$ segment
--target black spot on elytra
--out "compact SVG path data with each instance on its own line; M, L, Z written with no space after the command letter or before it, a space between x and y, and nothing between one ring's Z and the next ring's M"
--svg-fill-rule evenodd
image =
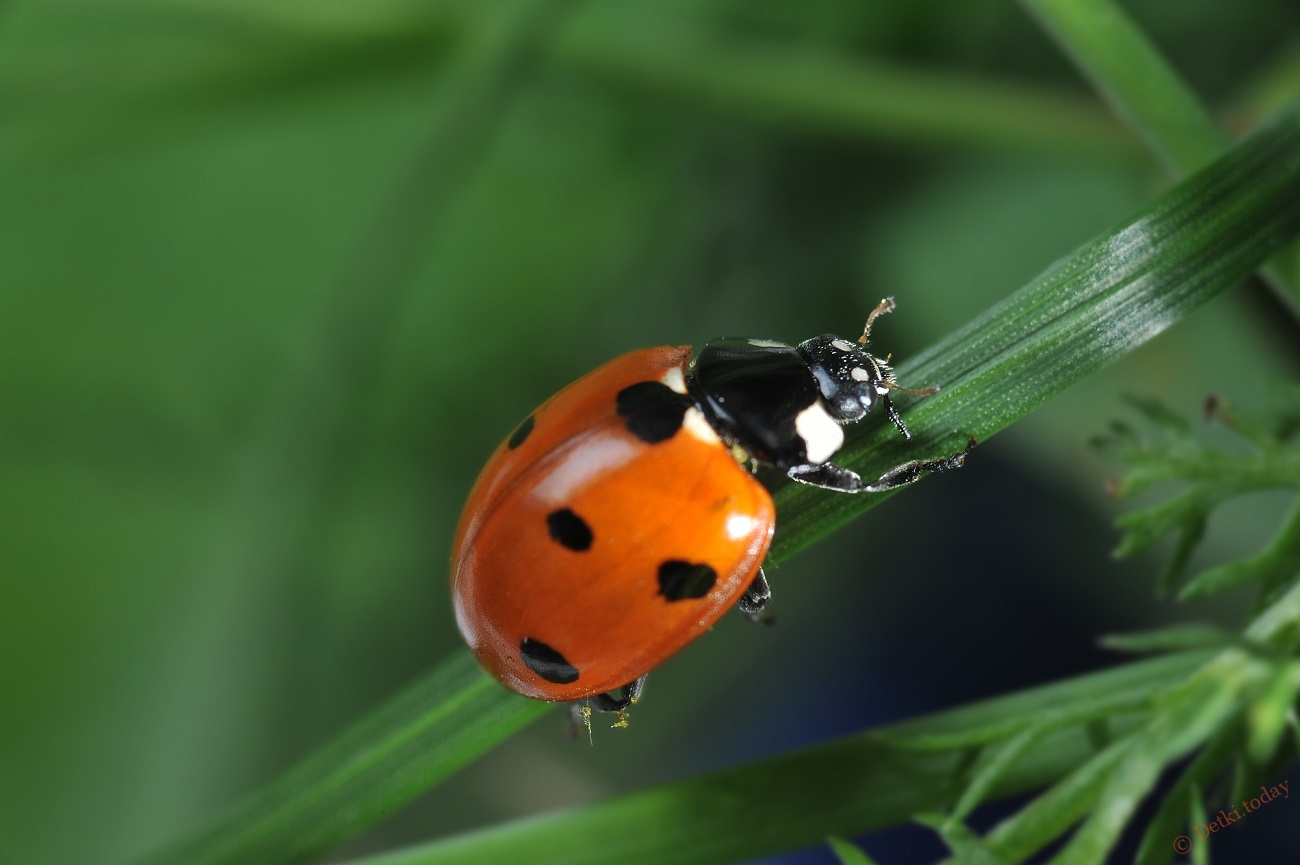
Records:
M547 644L525 636L520 645L520 657L528 668L546 681L558 684L569 684L577 680L579 676L578 670L559 652Z
M668 560L661 564L658 571L659 593L669 601L702 598L715 586L717 577L716 572L708 564L692 563L682 560Z
M520 446L529 436L533 430L535 422L534 418L531 414L521 422L512 433L507 442L508 449L513 450Z
M563 508L550 513L547 518L548 527L551 538L568 549L579 552L588 550L592 546L593 534L588 524L571 509Z
M648 381L631 385L617 394L617 411L626 420L629 431L645 442L655 444L672 438L682 426L686 410L693 404L688 396L676 392L662 382Z

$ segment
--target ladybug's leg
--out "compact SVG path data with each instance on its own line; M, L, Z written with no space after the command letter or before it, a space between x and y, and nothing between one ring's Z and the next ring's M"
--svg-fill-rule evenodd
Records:
M762 568L759 568L748 588L737 604L738 609L749 621L771 623L771 618L762 618L761 614L771 597L771 591Z
M620 718L613 726L617 728L628 726L626 709L638 700L642 692L647 677L643 675L627 685L620 687L621 697L614 697L607 693L594 695L586 699L569 703L571 737L577 738L584 728L590 737L591 730L591 714L593 710L606 713L616 713Z
M644 687L646 677L644 675L619 689L623 696L615 698L609 694L597 694L589 698L592 708L597 711L611 713L624 711L639 699Z
M829 463L818 465L804 465L792 467L787 473L791 479L803 483L840 492L853 493L862 491L865 485L858 474L848 469Z
M787 474L794 480L838 491L852 493L875 493L887 491L912 483L928 472L942 472L962 467L966 456L977 443L972 436L964 449L947 457L930 460L916 460L907 462L888 470L873 483L864 483L860 476L848 469L828 463L817 466L797 466L790 469Z
M862 486L861 492L882 492L909 484L919 479L922 474L928 472L936 473L961 468L967 455L976 445L975 437L970 437L965 447L961 450L947 457L930 460L916 460L907 462L886 471L873 483Z

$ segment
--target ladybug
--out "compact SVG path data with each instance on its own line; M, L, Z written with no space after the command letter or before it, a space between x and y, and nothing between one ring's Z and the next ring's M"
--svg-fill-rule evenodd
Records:
M458 629L482 665L505 686L525 696L620 713L639 695L647 673L703 633L733 606L755 621L771 595L762 567L776 524L773 499L751 470L757 462L774 467L796 481L846 493L879 492L913 482L923 473L959 468L971 446L944 458L906 462L871 482L830 461L845 441L842 425L862 419L878 402L905 439L911 435L890 400L890 392L933 394L899 387L889 366L865 350L873 321L895 306L886 298L871 313L856 343L827 333L794 346L763 339L729 338L710 340L692 356L690 346L648 348L623 355L571 384L524 419L494 453L476 481L458 526L452 558L453 602Z

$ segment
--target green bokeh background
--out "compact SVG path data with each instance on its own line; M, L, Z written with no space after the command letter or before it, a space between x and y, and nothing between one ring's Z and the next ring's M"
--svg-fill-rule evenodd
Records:
M116 862L164 842L275 775L460 644L448 607L447 554L460 505L486 455L530 408L584 371L628 349L739 333L792 341L829 330L854 333L879 297L895 295L900 309L877 327L875 347L903 358L958 325L1153 196L1171 180L1098 104L1064 58L1017 5L991 0L877 4L834 0L555 4L536 50L488 92L465 88L486 56L479 40L520 3L191 0L113 3L12 1L0 6L0 861ZM1157 394L1189 414L1210 390L1247 404L1300 369L1299 331L1260 289L1243 287L980 449L966 473L923 484L774 572L778 627L761 632L729 620L656 675L628 733L597 731L596 748L568 745L557 713L343 852L364 852L565 804L1091 667L1093 636L1191 614L1151 598L1155 560L1112 564L1107 472L1085 441L1123 411L1121 392ZM1300 9L1292 1L1141 0L1125 6L1199 93L1238 131L1300 91ZM1081 655L1023 642L1004 657L1034 658L1015 676L952 606L953 581L1015 595L1015 616L1062 633ZM982 108L977 95L928 106L906 97L916 76L1025 97L1027 125L985 135L943 120ZM1273 532L1281 502L1258 496L1217 515L1202 560L1248 554ZM862 69L922 119L837 104ZM912 663L901 676L848 680L839 657L854 651ZM1034 105L1080 117L1080 135L1061 133ZM1232 623L1240 610L1230 598L1190 611ZM838 685L880 708L838 709ZM996 547L934 542L977 535L1000 540Z

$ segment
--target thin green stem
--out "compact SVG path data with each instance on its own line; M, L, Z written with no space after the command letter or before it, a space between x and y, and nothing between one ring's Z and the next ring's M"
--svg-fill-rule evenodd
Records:
M1023 4L1052 35L1120 118L1133 130L1176 176L1182 176L1204 167L1229 147L1231 141L1183 80L1122 9L1110 0L1021 0Z
M1175 176L1184 176L1201 168L1230 147L1231 139L1156 47L1113 0L1022 0L1022 4L1048 31L1118 115L1158 155ZM1261 277L1294 318L1300 321L1300 291L1295 280L1294 253L1278 249L1279 257L1262 268Z
M918 749L910 745L958 730L1017 722L1027 728L1042 712L1102 699L1118 690L1152 694L1204 664L1210 653L1191 652L1145 661L980 703L757 762L609 799L592 805L497 826L397 852L359 860L355 865L462 865L526 861L532 865L585 865L591 863L714 865L766 855L819 842L828 834L859 834L908 821L915 814L952 807L968 781L967 748ZM1102 750L1079 726L1042 737L992 786L992 796L1005 796L1051 783ZM744 831L718 831L718 827L744 827Z

